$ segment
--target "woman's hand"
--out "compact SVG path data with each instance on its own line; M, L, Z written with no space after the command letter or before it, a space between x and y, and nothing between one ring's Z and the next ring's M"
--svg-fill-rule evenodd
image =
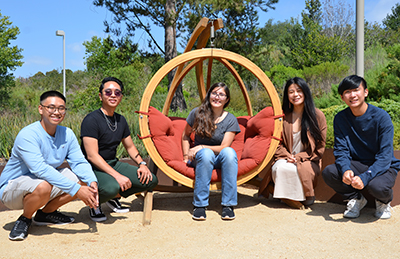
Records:
M287 162L290 163L296 164L297 162L297 160L294 155L290 155L292 156L287 157Z
M194 147L189 149L188 154L188 160L189 160L193 161L195 157L197 152L202 149L203 149L203 145L198 145Z

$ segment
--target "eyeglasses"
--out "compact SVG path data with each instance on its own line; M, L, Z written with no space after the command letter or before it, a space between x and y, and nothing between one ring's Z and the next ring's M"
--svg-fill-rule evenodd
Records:
M51 113L55 113L58 109L58 111L60 114L65 114L67 109L66 107L62 106L56 107L53 105L48 106L42 105L41 106L46 108L47 111Z
M105 95L108 97L110 97L113 93L113 91L111 89L108 89L104 90ZM120 90L116 89L114 92L114 95L117 97L121 97L122 96L122 92Z
M227 95L223 94L224 93L211 92L211 96L215 98L216 97L221 98L219 99L223 99L227 98Z

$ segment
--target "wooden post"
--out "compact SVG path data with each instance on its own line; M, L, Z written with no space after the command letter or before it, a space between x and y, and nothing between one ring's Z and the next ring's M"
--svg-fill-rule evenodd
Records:
M150 225L151 223L152 212L153 204L153 192L151 191L146 191L144 195L143 215L143 219L142 223L145 227L145 225Z

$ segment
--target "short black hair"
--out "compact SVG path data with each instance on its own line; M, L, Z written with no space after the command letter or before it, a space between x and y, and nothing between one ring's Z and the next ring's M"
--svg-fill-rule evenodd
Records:
M49 97L57 97L61 98L66 104L66 99L64 95L59 92L54 90L49 90L51 91L47 91L43 93L40 97L40 103Z
M360 85L361 84L364 88L364 90L367 89L367 83L364 78L357 75L351 75L343 79L339 85L338 89L338 93L342 96L343 92L349 89L354 89L359 87Z
M120 87L121 89L122 94L124 91L124 87L122 81L117 78L113 77L107 77L103 79L99 88L99 93L102 93L102 91L104 88L104 84L110 81L116 82Z

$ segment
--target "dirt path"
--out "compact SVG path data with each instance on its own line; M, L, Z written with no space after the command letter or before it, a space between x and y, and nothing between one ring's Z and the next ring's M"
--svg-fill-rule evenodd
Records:
M134 197L122 200L123 204L131 206L130 212L126 214L112 214L106 205L102 207L109 219L103 223L94 223L89 219L88 210L79 200L63 206L62 211L76 218L76 223L64 226L41 227L33 226L27 239L21 242L12 242L8 240L8 234L21 211L1 211L0 246L0 258L174 258L386 258L395 258L400 256L400 231L399 216L395 206L392 218L388 220L377 220L373 217L374 209L370 208L363 209L360 217L352 221L342 217L345 206L331 203L318 202L305 210L293 210L276 200L253 197L257 190L239 187L239 205L235 210L237 219L223 222L220 218L220 193L212 193L206 221L202 222L193 221L191 217L192 205L192 194L154 193L154 208L152 216L152 225L142 227L142 199Z

